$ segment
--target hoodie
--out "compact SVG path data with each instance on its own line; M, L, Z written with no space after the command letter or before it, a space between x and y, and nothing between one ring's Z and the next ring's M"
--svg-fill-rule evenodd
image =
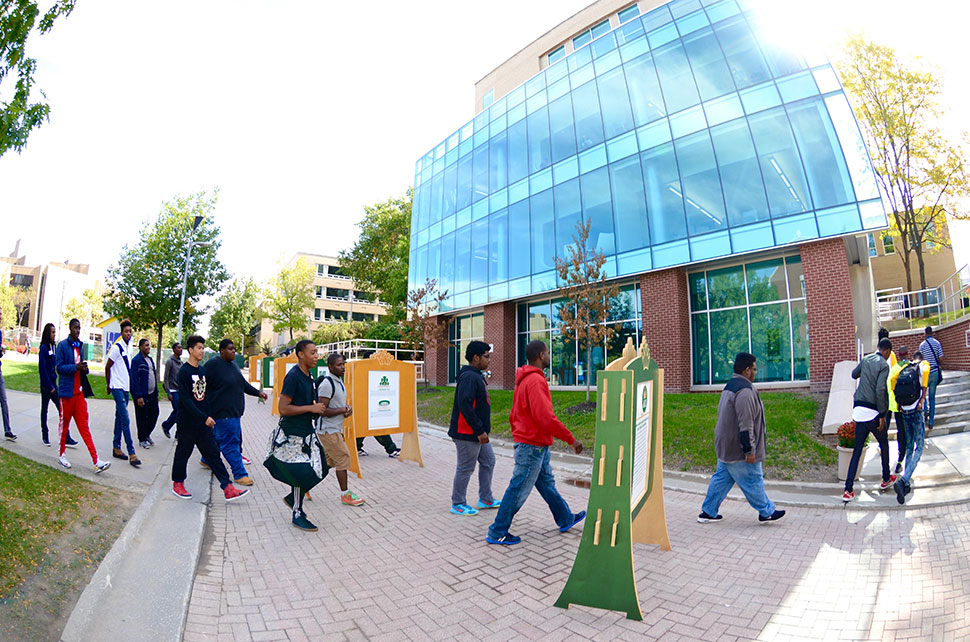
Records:
M555 415L553 411L550 392L543 370L530 365L524 365L517 369L512 408L509 419L514 442L543 447L552 445L554 438L558 438L571 445L575 443L575 439L571 433Z

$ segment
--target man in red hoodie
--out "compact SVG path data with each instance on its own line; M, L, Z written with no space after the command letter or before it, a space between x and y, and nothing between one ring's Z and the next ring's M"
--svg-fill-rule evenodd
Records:
M514 442L515 462L512 477L500 505L495 521L489 528L486 540L489 544L514 545L522 540L509 532L511 521L535 487L549 506L560 532L566 532L585 517L585 511L574 514L556 489L550 462L550 447L556 437L570 444L578 455L584 447L554 414L549 390L544 371L550 364L549 351L544 342L537 340L529 343L526 348L528 364L517 369L512 411L509 418Z

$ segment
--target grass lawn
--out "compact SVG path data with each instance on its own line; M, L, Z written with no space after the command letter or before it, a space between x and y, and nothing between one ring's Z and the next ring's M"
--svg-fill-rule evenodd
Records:
M827 470L833 474L837 456L836 451L822 443L815 435L813 424L818 402L808 394L761 392L768 424L766 476L775 479L816 479L820 472ZM664 398L664 461L667 469L709 473L716 467L713 439L719 393L686 393L682 394L666 394ZM595 440L595 412L568 414L564 410L585 401L585 391L552 391L552 399L555 412L576 437L590 448ZM453 387L432 387L426 391L419 386L418 413L420 419L441 426L449 426L454 393ZM499 438L511 438L508 416L511 409L512 390L489 390L492 412L492 433ZM565 447L558 441L554 447Z
M36 362L29 362L13 361L8 359L3 361L2 372L7 389L38 393L40 392L40 382L38 366ZM105 379L102 372L95 372L92 366L92 370L88 377L96 398L111 398L106 389Z

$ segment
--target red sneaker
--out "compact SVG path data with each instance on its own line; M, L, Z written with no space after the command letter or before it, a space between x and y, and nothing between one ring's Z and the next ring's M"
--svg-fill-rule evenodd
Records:
M855 498L855 493L847 490L843 493L842 497L842 501L846 502L853 501Z
M880 483L879 490L887 490L893 486L897 479L897 475L890 475L889 481L884 481Z
M224 490L224 496L227 501L232 501L241 497L248 494L249 490L247 489L240 490L236 488L230 483Z
M177 497L184 499L191 499L192 497L191 493L188 492L184 486L184 482L173 482L173 486L172 491Z

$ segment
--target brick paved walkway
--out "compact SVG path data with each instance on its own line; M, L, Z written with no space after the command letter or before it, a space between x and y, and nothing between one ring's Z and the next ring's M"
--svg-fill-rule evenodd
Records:
M970 638L970 514L965 505L912 511L870 512L796 508L779 524L761 525L748 505L728 500L722 508L723 524L696 524L701 497L667 491L666 504L672 552L637 544L634 553L644 621L629 621L621 614L579 607L563 610L552 606L566 581L581 533L559 534L544 503L534 492L512 525L524 543L508 548L485 545L484 535L493 513L464 518L448 513L455 450L450 442L423 436L421 444L427 468L386 458L374 440L367 441L371 456L363 459L364 480L351 479L351 487L368 499L362 509L339 506L333 474L317 487L305 508L321 531L307 534L293 528L281 499L285 489L256 464L249 469L256 482L251 497L228 505L214 493L208 532L185 627L184 640L504 640L621 639L705 640L870 639L962 640ZM262 453L273 420L267 408L251 403L243 422L247 453ZM575 512L586 507L587 491L559 482L559 488ZM500 497L512 471L511 459L499 457L494 490ZM474 500L478 481L473 475L468 498Z

